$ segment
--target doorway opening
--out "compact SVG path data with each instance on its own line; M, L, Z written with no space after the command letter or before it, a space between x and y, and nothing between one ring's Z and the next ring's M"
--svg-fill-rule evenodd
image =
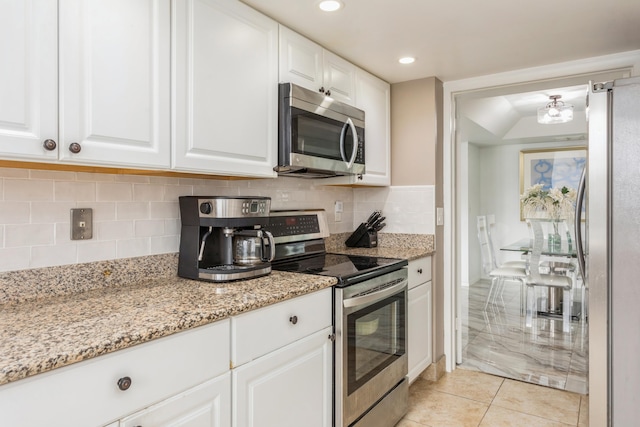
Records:
M491 236L498 262L523 260L521 252L499 250L529 236L527 225L521 218L520 203L523 181L520 159L522 152L535 150L552 152L559 149L584 149L587 144L586 101L588 81L606 81L629 76L629 70L625 69L456 93L455 98L455 163L456 177L455 224L456 270L455 274L456 316L459 328L456 332L456 363L459 368L474 370L532 383L584 394L588 394L588 314L578 311L568 331L564 328L562 318L538 316L531 325L526 325L521 292L526 292L517 281L504 281L504 287L494 290L490 297L491 282L482 265L477 223L478 216L485 216L489 220ZM537 124L537 107L544 107L550 96L562 95L563 101L574 106L574 121L561 124ZM576 281L573 291L579 310L583 307L580 281Z

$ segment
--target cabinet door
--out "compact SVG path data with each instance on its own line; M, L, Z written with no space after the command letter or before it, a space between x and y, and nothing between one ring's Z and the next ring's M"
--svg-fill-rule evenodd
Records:
M295 343L280 349L233 370L233 386L234 394L232 416L234 427L330 427L332 420L332 342L328 337L332 330L328 327Z
M121 420L120 427L150 426L159 427L228 427L231 423L230 409L231 401L231 385L230 372L214 379L206 382L185 392L175 396Z
M431 288L432 282L430 281L409 290L408 295L408 374L410 382L414 381L432 362L432 331Z
M235 0L182 0L173 2L174 81L173 86L175 121L172 158L174 169L243 176L276 177L274 169L277 153L277 108L278 56L278 26L276 22Z
M58 86L57 35L57 0L3 0L0 4L0 57L3 61L0 70L0 156L7 158L57 159L57 150L46 150L43 145L44 140L50 139L57 142L58 130L57 90Z
M61 160L87 164L130 166L144 168L168 168L170 164L170 0L60 0L60 139L59 156ZM71 143L79 144L80 152L72 152Z
M279 37L279 72L280 82L287 83L293 83L311 90L316 91L320 90L323 85L323 48L319 45L287 28L281 25Z
M356 79L356 107L365 111L365 154L366 172L361 180L355 182L369 185L375 185L386 186L390 185L390 85L378 78L362 70L357 70Z
M325 50L323 55L324 85L325 90L330 92L330 96L335 99L351 105L355 105L355 82L356 66L352 64L340 57L330 52Z

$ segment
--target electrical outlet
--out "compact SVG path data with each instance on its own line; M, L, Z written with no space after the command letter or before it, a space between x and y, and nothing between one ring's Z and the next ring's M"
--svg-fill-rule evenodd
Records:
M93 226L92 215L92 208L78 208L76 209L71 209L71 240L86 240L92 238L92 230Z

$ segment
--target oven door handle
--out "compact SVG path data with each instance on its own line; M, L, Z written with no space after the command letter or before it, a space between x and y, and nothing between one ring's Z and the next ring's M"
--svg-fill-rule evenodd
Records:
M361 296L347 299L343 300L343 308L350 308L363 305L366 305L376 301L381 300L398 292L406 288L408 282L406 279L401 282L397 284L366 295Z

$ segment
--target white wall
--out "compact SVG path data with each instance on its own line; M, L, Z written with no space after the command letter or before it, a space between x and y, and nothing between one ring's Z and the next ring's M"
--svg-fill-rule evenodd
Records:
M496 223L492 230L492 236L500 261L520 259L520 254L515 252L511 253L498 250L503 246L529 236L525 222L520 220L520 212L519 199L520 194L519 177L519 155L521 150L538 149L550 147L564 147L586 145L586 141L574 141L570 143L564 142L560 143L556 142L482 147L469 145L468 167L470 171L477 169L478 173L475 179L469 174L469 193L466 206L460 208L469 212L469 240L461 243L467 246L460 249L469 253L469 283L474 283L476 277L482 277L480 255L475 232L475 216L494 214ZM471 188L474 182L478 184L475 189Z

